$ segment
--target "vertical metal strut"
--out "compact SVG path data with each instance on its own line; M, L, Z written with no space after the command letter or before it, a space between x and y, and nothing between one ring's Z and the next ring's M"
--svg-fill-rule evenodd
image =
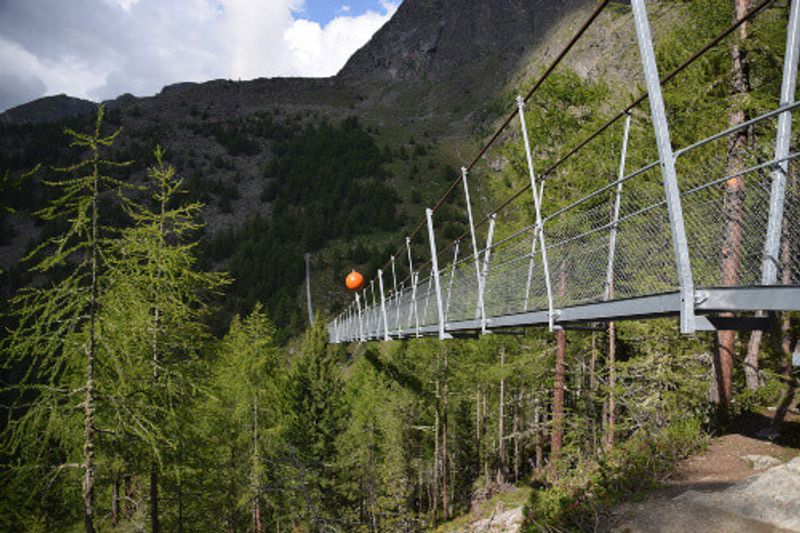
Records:
M609 236L609 250L607 270L604 295L606 301L613 297L614 267L616 244L620 211L621 197L623 183L622 180L625 175L625 169L630 127L631 121L631 115L629 111L625 117L622 147L618 177L619 181L616 188L615 199L612 216L612 223Z
M406 237L406 245L408 257L409 269L411 273L412 291L412 297L413 301L409 311L409 328L412 312L415 319L415 328L416 336L419 337L419 321L417 301L417 288L418 274L414 272L413 265L411 247L411 241L410 237Z
M780 250L780 244L784 214L785 192L789 163L788 159L790 148L792 124L792 111L785 111L779 115L775 149L775 159L781 161L771 173L771 189L769 214L762 269L762 285L774 285L777 281ZM792 0L787 33L780 103L781 107L794 104L797 81L798 59L800 52L800 0Z
M400 319L400 311L401 295L398 291L397 279L395 262L395 257L393 254L391 257L391 263L393 283L394 296L396 311L396 323L398 332L398 338L401 334Z
M460 241L455 241L454 254L450 272L450 276L447 293L445 309L445 321L447 322L449 319L449 311L452 291L454 283L454 279L456 266L458 259Z
M379 286L381 302L381 312L383 321L384 329L384 340L390 340L389 332L388 319L385 303L385 297L383 279L383 271L379 268L378 273Z
M536 222L536 228L538 231L548 302L549 316L549 328L552 333L554 329L555 310L550 279L549 266L543 228L541 212L541 199L537 191L535 173L531 149L525 119L525 103L523 97L517 96L517 102L527 161L534 203Z
M312 328L314 324L314 318L312 306L311 292L310 277L310 253L304 254L306 270L306 279L307 305L309 323Z
M431 257L434 284L435 288L438 314L439 328L439 339L443 340L448 337L445 331L445 325L443 301L442 297L437 254L435 242L435 238L432 218L433 212L429 207L426 211Z
M485 307L485 289L487 280L490 257L497 215L494 212L490 217L490 221L488 230L487 241L484 256L481 275L481 286L480 288L482 292L480 300L483 301ZM479 318L480 309L476 309L476 318Z
M538 225L534 224L532 232L531 248L525 293L524 306L524 311L528 311L529 307L530 293L532 285L533 274L533 270L535 262L536 246L538 239L538 233L539 229ZM546 182L543 179L540 184L539 197L541 200L543 197L544 186Z
M355 295L355 299L357 307L358 314L359 337L362 342L366 340L364 335L364 331L362 313L361 303L360 302L359 295L356 291Z
M632 0L633 13L642 62L647 86L652 117L658 149L672 236L675 257L680 286L681 302L680 326L682 333L694 333L696 329L694 307L694 285L679 189L675 167L675 162L657 66L646 8L644 0Z
M481 274L480 261L478 251L477 242L471 204L468 182L468 172L466 167L462 167L462 179L464 187L467 211L471 237L476 274L476 278L478 291L478 307L480 315L482 333L486 333L486 321Z

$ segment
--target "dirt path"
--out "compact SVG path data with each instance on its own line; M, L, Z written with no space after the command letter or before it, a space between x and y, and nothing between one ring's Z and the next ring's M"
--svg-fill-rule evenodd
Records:
M755 416L741 422L737 427L740 432L712 439L706 451L684 460L664 483L663 488L647 496L640 502L625 504L616 508L601 529L605 531L656 532L683 532L687 531L734 532L800 531L800 424L800 416L794 415L780 438L775 442L754 438L758 431L765 427L768 418Z

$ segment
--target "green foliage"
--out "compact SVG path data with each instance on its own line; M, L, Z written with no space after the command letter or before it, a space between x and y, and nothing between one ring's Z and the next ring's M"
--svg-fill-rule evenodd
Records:
M676 461L703 446L705 442L700 422L694 418L670 425L656 433L641 431L634 434L620 446L598 461L587 460L562 470L567 474L554 482L535 485L525 510L525 520L524 531L577 530L587 530L597 523L597 517L613 505L640 496L642 492L657 486L662 476L671 470Z
M122 182L104 172L126 165L103 158L103 153L111 148L120 132L103 134L103 109L101 105L92 131L86 134L66 129L71 145L83 152L83 158L73 165L55 170L65 178L45 183L59 191L54 199L37 213L45 221L61 221L64 230L46 239L27 256L31 272L51 278L51 282L22 289L10 302L13 328L3 342L3 367L17 374L12 385L3 388L10 401L6 413L8 420L3 433L4 478L28 494L48 493L54 484L62 496L72 491L63 484L78 488L77 471L86 471L87 478L93 483L94 473L85 443L89 441L95 422L113 413L118 405L105 399L110 391L102 380L95 381L94 367L98 349L98 316L107 282L105 256L110 250L111 229L103 227L97 200L102 193L122 186ZM11 506L7 511L10 520L29 514L43 513L42 500L29 501L20 506ZM73 498L71 516L80 507Z

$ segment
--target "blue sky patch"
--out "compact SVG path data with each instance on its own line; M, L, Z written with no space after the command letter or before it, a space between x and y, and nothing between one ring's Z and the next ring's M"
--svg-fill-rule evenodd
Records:
M357 16L371 10L380 13L384 13L385 11L378 0L305 0L302 9L297 15L316 22L324 26L334 18L338 16Z

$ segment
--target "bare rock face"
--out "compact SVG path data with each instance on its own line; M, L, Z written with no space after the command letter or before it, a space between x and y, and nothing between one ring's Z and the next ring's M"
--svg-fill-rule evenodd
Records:
M710 508L718 509L734 515L764 523L779 528L794 531L800 531L800 456L788 463L770 468L741 481L723 491L709 493L694 491L688 491L674 500L688 502Z
M471 71L471 64L490 58L501 66L509 67L528 49L539 42L549 29L564 14L589 2L585 0L498 0L477 2L473 0L405 0L391 20L373 36L369 43L353 55L338 76L348 80L379 79L402 80L424 77L434 81L445 79L461 71Z
M215 80L202 83L179 83L165 87L160 94L147 98L136 98L128 94L106 102L108 109L129 107L141 102L146 106L162 109L182 98L197 103L211 102L238 116L273 106L316 108L326 104L345 109L357 108L369 110L376 102L403 109L402 114L407 117L424 116L443 111L443 104L449 105L448 110L462 117L468 109L493 97L513 73L519 61L547 36L547 31L576 9L592 4L591 0L405 0L390 21L363 47L355 53L337 76L326 79L279 78L235 82L231 80ZM44 123L92 113L96 107L94 103L62 95L35 100L0 114L0 123Z
M91 114L96 111L98 105L90 101L63 95L44 97L10 109L0 115L0 123L15 124L38 123L54 122L79 116Z
M465 531L467 533L516 533L521 530L524 517L522 506L506 510L500 503L490 517L482 520L471 523Z
M767 455L751 454L740 457L741 459L749 463L754 470L760 470L781 464L782 461L774 457Z

